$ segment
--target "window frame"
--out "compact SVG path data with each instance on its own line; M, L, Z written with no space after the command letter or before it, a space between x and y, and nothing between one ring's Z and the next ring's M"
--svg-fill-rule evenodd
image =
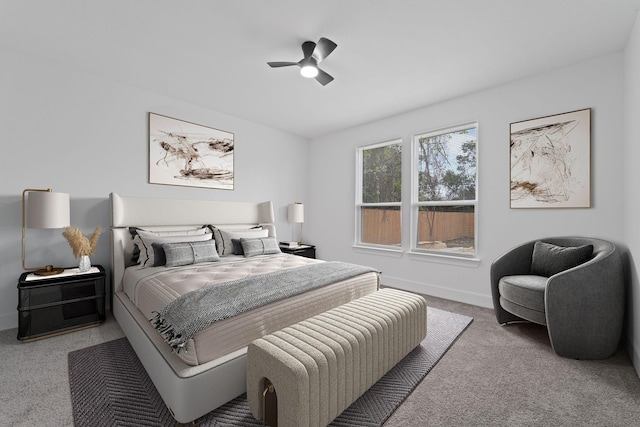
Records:
M390 202L368 203L363 202L363 169L364 153L366 150L379 148L394 145L399 145L401 150L401 181L402 179L402 172L404 168L402 156L403 144L402 138L396 138L385 141L356 147L356 174L355 209L355 238L354 247L372 249L376 249L394 252L402 252L403 248L402 241L402 231L403 227L402 214L403 210L402 189L401 183L401 197L399 202ZM400 212L400 246L393 245L369 243L362 241L362 211L363 207L398 207Z
M479 248L478 232L479 170L479 129L477 120L462 124L414 134L411 140L411 177L410 181L411 189L410 220L410 246L409 253L424 256L464 260L478 260ZM475 138L476 146L475 153L476 157L475 168L475 198L470 200L419 201L418 186L419 188L418 165L419 154L418 149L418 140L422 138L457 132L474 127L476 132ZM419 228L418 230L419 209L424 206L474 206L474 251L469 253L420 248L418 246Z

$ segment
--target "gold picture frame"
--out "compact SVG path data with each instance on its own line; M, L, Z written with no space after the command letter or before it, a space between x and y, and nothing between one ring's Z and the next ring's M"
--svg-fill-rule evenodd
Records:
M589 208L591 203L590 188L591 108L512 123L510 127L510 208Z
M153 184L160 184L234 190L234 134L229 132L149 112L149 182Z

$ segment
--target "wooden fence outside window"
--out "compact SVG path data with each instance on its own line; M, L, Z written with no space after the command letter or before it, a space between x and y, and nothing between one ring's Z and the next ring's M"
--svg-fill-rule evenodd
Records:
M443 242L461 239L473 239L475 234L474 229L474 212L440 212L432 213L420 210L418 221L418 243L437 241ZM401 211L396 209L362 208L362 241L368 243L397 246L401 245ZM433 215L433 238L429 235L429 215Z

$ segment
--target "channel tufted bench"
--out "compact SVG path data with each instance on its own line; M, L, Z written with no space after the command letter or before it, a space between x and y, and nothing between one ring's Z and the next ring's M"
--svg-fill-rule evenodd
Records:
M407 292L386 288L355 300L253 341L248 347L247 376L247 399L253 415L259 420L265 418L264 398L268 388L277 394L277 415L266 413L268 421L276 419L279 426L325 426L346 409L426 337L426 301L420 296Z

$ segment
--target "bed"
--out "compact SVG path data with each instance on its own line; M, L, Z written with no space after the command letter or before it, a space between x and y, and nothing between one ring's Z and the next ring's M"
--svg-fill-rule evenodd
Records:
M254 242L277 242L272 202L230 202L129 197L111 193L111 276L113 313L164 401L178 423L185 423L193 421L246 391L246 346L254 339L377 290L379 278L378 272L370 271L254 308L204 327L177 346L171 346L159 331L161 322L151 321L162 307L195 290L199 293L204 285L229 289L259 285L277 275L303 271L296 267L325 268L329 263L267 250L270 246L263 243L261 251L254 252ZM185 235L193 235L193 246L207 248L214 242L219 256L216 261L204 255L203 262L181 263L180 256L174 256L173 247L180 249ZM144 234L161 236L159 242L176 242L162 247L167 249L165 265L160 265L158 252L146 247L155 236L142 245L140 240ZM245 246L246 254L236 255L238 240ZM259 238L228 239L233 236L260 236ZM151 253L157 254L154 260L148 260Z

